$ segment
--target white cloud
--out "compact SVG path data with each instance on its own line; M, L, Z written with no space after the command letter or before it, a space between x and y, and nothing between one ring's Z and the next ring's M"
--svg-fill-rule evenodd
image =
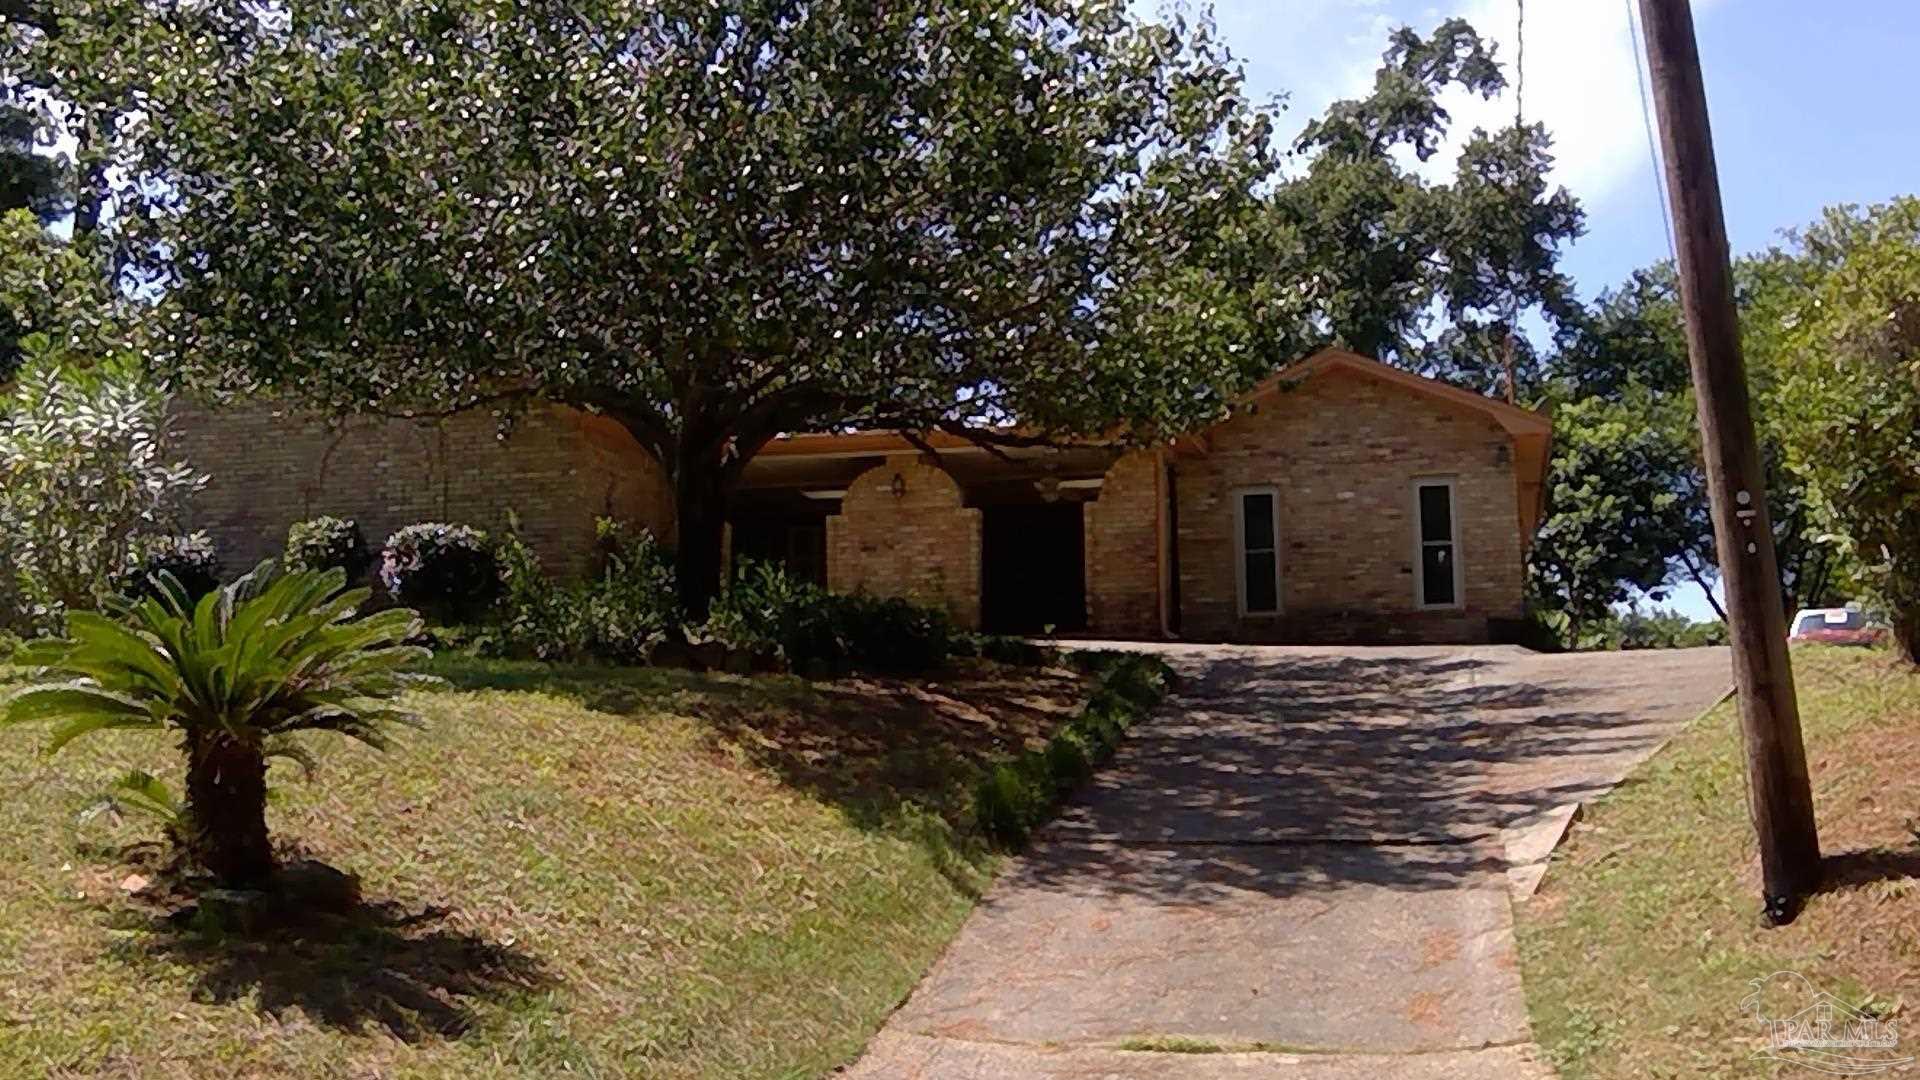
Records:
M1458 14L1499 45L1499 59L1508 68L1508 92L1491 102L1460 91L1442 97L1453 118L1452 138L1425 168L1450 176L1458 147L1476 126L1496 128L1512 123L1516 0L1457 0L1444 6L1375 0L1215 0L1222 33L1237 55L1246 59L1253 88L1259 93L1289 92L1292 118L1302 125L1332 101L1366 92L1391 28L1405 23L1424 33L1449 15ZM1545 123L1555 140L1555 177L1592 210L1620 195L1650 195L1654 181L1647 148L1625 0L1530 0L1526 8L1524 105L1527 121ZM1720 0L1696 0L1696 15L1717 6Z
M1500 55L1508 70L1509 90L1491 102L1463 92L1449 92L1442 100L1455 120L1451 151L1475 127L1495 128L1512 122L1516 89L1523 89L1524 114L1529 123L1544 123L1555 140L1555 178L1590 206L1602 204L1631 185L1654 184L1626 4L1609 0L1537 0L1526 7L1524 87L1518 87L1513 66L1516 58L1516 0L1472 0L1461 14L1486 36L1500 43Z

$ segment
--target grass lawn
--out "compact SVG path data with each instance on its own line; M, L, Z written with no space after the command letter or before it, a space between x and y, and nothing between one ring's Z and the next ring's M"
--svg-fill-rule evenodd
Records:
M127 767L149 767L180 787L171 747L135 736L95 736L46 761L42 729L0 731L0 793L8 813L0 859L0 1076L221 1077L809 1077L850 1059L958 928L996 861L971 839L962 807L983 763L1043 740L1085 696L1078 674L973 664L932 683L860 678L824 683L658 671L447 662L441 670L456 688L421 696L432 724L383 755L339 739L308 738L321 769L311 784L282 763L270 823L283 846L361 877L362 903L337 915L246 939L227 937L124 891L126 844L155 834L144 821L77 823L75 812Z
M1794 650L1795 669L1829 883L1792 925L1775 930L1760 925L1757 857L1747 814L1742 752L1735 709L1725 704L1676 740L1617 791L1591 808L1553 864L1541 893L1519 910L1521 955L1535 1033L1567 1077L1817 1076L1804 1067L1757 1060L1762 1028L1741 1008L1754 979L1792 970L1859 1009L1910 1028L1920 989L1920 677L1882 653L1814 647ZM1900 1055L1920 1054L1920 1036L1905 1031Z

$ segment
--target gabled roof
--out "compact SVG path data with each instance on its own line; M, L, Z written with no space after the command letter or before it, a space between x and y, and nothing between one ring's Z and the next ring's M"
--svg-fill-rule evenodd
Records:
M1404 370L1348 350L1330 347L1260 383L1247 397L1251 401L1283 391L1285 387L1328 372L1341 371L1380 382L1489 418L1513 438L1519 524L1523 545L1529 545L1545 510L1546 478L1552 431L1551 420L1544 414Z
M1322 374L1341 372L1367 378L1487 418L1505 430L1513 440L1520 529L1524 544L1530 542L1544 512L1545 484L1552 429L1551 420L1544 414L1391 366L1373 358L1337 347L1328 347L1262 381L1240 399L1242 405L1269 399ZM1205 449L1206 431L1180 441L1185 447Z
M1318 374L1338 370L1351 372L1486 415L1515 436L1551 434L1551 421L1542 414L1431 378L1399 369L1372 358L1342 348L1330 347L1321 350L1305 360L1285 368L1258 384L1242 398L1245 402L1268 397L1290 385L1304 381Z
M1513 438L1520 528L1524 539L1530 540L1544 510L1545 480L1552 423L1546 415L1410 372L1345 349L1330 346L1260 382L1239 400L1246 405L1284 393L1288 388L1321 375L1342 372L1377 381L1452 407L1480 415L1496 423ZM828 457L913 452L926 445L938 450L967 450L976 446L966 438L942 432L930 433L916 441L891 431L862 431L839 433L811 433L782 436L771 441L759 452L762 457ZM1175 440L1175 449L1204 453L1209 429ZM1075 445L1098 445L1100 440L1075 440Z

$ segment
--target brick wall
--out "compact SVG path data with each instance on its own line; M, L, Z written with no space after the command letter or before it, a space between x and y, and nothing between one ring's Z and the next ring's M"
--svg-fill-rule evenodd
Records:
M661 469L621 427L604 418L557 407L539 407L521 418L503 440L494 417L480 412L432 422L357 418L335 423L265 402L215 409L177 401L172 412L183 456L212 479L194 504L192 525L214 536L226 568L233 571L279 553L292 522L321 514L353 518L376 548L398 527L423 521L446 521L502 530L510 510L518 515L522 535L553 574L568 575L585 570L594 544L594 518L609 514L655 530L671 525L671 502Z
M1161 637L1160 588L1162 557L1158 522L1164 494L1159 451L1140 451L1123 456L1108 469L1097 500L1086 506L1085 555L1089 634L1125 638Z
M1523 610L1523 552L1515 522L1517 483L1513 465L1499 460L1511 439L1495 423L1471 411L1428 399L1356 374L1334 370L1262 402L1256 412L1242 415L1210 431L1208 453L1175 458L1182 637L1204 640L1275 641L1485 641L1489 618L1518 618ZM1465 602L1459 610L1420 611L1415 602L1414 479L1427 476L1453 478ZM1281 616L1238 615L1233 490L1267 484L1278 490Z
M836 591L901 597L944 607L960 626L977 629L980 619L981 545L981 511L965 507L961 489L943 469L903 454L860 474L849 484L839 515L827 518L828 587ZM896 474L904 481L904 493L896 497L891 486Z

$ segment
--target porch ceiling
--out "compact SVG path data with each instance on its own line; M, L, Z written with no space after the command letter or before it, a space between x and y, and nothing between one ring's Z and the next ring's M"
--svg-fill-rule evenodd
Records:
M1063 481L1101 478L1123 451L1113 447L1083 446L1058 449L1023 448L1003 450L1004 457L983 449L972 446L937 450L938 463L964 489L993 488L1051 477ZM746 466L738 489L743 492L763 492L843 489L861 473L888 460L886 453L839 453L759 455Z

